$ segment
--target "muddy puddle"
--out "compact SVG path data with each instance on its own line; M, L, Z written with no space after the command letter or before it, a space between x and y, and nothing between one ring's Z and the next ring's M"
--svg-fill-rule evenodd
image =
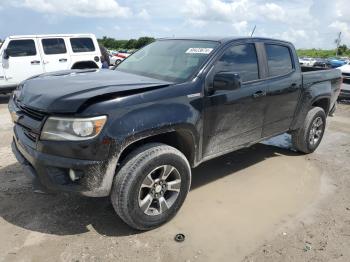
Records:
M319 195L321 176L320 170L303 156L296 154L289 150L259 144L252 148L236 152L204 164L194 170L192 189L183 207L177 216L169 223L156 231L161 235L169 236L170 233L184 233L187 237L183 244L176 243L179 251L178 257L191 260L227 261L238 261L255 248L271 237L282 232L276 232L277 228L307 208ZM276 141L285 143L285 139L280 138ZM150 236L157 232L148 232Z

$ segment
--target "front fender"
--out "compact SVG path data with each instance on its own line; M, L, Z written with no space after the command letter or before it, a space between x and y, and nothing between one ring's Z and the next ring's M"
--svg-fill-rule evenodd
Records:
M199 110L190 103L183 102L183 99L179 98L172 101L153 103L149 103L145 105L140 105L135 108L131 108L115 119L109 124L108 135L118 143L121 151L133 143L140 140L157 135L176 131L189 133L193 140L194 145L200 145L200 133L201 127L200 114Z

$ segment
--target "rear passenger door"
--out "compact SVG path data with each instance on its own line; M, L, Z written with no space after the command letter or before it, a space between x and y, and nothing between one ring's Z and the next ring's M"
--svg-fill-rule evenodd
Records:
M36 39L28 39L10 40L7 47L6 46L6 51L9 57L8 59L3 59L3 68L6 79L11 86L11 84L15 85L28 78L35 75L43 73L43 67L42 62L39 51L38 51Z
M40 40L45 73L46 72L49 72L63 70L70 69L70 56L66 47L66 44L64 38L44 38Z
M297 105L301 91L302 85L302 81L299 66L296 68L297 57L292 46L288 44L269 42L265 43L266 65L268 69L266 80L268 84L267 95L267 107L262 136L267 137L287 131L291 124Z
M222 154L245 144L259 140L261 136L266 104L266 86L260 77L261 73L259 63L257 49L255 43L245 43L241 44L235 44L227 48L214 64L206 78L206 85L212 83L214 75L219 72L233 72L240 75L242 82L241 88L233 90L217 90L208 94L205 98L204 105L204 129L203 156L205 157Z
M101 58L101 53L97 42L95 39L88 37L73 37L69 39L71 47L72 56L72 62L73 68L75 63L83 61L90 61L97 65L99 67L101 67L100 56Z

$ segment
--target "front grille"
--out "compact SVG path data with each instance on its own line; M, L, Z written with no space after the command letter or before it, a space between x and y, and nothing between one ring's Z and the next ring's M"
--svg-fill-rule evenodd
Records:
M29 130L24 128L23 131L26 136L27 137L34 142L36 142L38 137L38 135L34 133Z
M22 112L30 117L40 121L44 119L45 115L45 114L37 110L35 110L21 104L17 101L15 101L17 106Z
M350 76L350 73L342 73L342 75L346 76Z

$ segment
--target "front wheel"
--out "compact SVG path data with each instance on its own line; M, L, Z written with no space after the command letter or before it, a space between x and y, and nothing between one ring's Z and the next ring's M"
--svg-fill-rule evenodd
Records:
M112 189L111 200L116 213L130 226L139 230L148 230L157 227L170 220L175 215L182 205L190 188L191 176L191 170L188 162L186 158L181 152L174 148L164 144L152 143L141 147L130 154L116 175Z
M325 129L326 123L326 115L323 109L319 107L313 107L308 113L305 119L302 127L292 132L292 143L294 148L301 152L306 153L310 153L314 152L319 145L323 137Z

